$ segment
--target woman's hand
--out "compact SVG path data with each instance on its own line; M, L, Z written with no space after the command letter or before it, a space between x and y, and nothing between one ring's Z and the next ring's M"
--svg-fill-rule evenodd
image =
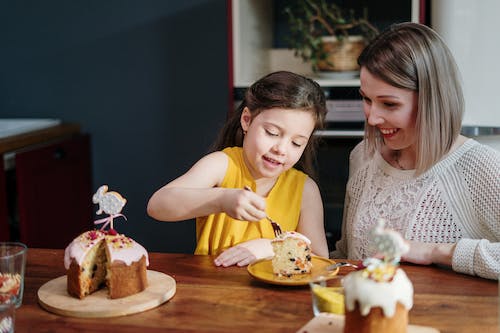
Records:
M417 264L427 265L432 264L440 264L444 265L451 266L453 253L456 244L446 243L426 243L414 241L408 241L410 248L409 252L402 256L401 260Z
M234 265L240 266L245 266L259 259L269 258L274 255L270 239L261 238L259 239L255 239L241 243L226 250L222 253L213 261L216 266L221 266L226 267Z

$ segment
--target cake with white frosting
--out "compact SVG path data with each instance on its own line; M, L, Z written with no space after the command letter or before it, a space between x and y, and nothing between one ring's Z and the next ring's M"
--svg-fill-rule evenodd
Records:
M95 221L95 224L105 224L100 230L91 230L83 233L74 239L65 249L64 264L67 271L67 290L70 295L81 299L107 285L109 297L113 299L132 295L142 291L147 287L147 267L149 263L148 254L144 247L130 238L117 232L113 227L113 219L118 216L123 216L120 211L126 201L116 192L106 193L108 187L103 185L94 196L94 203L99 203L100 207L98 213L108 213L109 217ZM104 230L107 225L111 225L108 230Z
M400 257L410 248L397 232L384 228L384 221L380 219L370 234L372 240L377 250L377 255L382 255L383 259L369 258L364 260L361 269L350 273L342 280L345 298L345 318L344 333L352 332L369 333L398 333L407 332L408 322L408 313L413 305L413 285L399 265Z
M147 252L145 248L130 238L111 229L105 232L96 230L87 231L73 240L65 250L64 264L67 271L67 290L70 295L81 299L107 285L110 298L120 298L140 292L147 287L147 268L149 264Z
M311 257L310 240L302 234L292 231L283 233L271 241L274 253L272 260L273 273L278 276L291 277L292 275L305 274L310 274L312 266Z

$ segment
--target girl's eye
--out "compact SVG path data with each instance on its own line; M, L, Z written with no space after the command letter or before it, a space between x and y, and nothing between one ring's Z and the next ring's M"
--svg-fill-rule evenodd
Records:
M294 142L291 143L296 147L301 147L302 145L302 143Z
M368 98L363 96L362 97L363 102L364 102L368 104L372 103L370 102L372 101Z
M273 136L277 136L280 134L278 133L267 129L265 130L268 135Z

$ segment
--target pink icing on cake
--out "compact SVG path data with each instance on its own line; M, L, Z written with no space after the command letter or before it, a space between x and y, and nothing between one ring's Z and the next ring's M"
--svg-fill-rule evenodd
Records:
M113 235L107 232L96 230L92 230L83 233L77 237L69 244L65 250L64 263L66 269L69 269L71 261L74 257L78 265L82 265L84 259L87 253L95 246L104 240L112 262L119 260L129 265L133 262L138 261L144 255L146 259L146 265L149 265L148 256L147 252L144 247L130 238L122 234L117 234Z

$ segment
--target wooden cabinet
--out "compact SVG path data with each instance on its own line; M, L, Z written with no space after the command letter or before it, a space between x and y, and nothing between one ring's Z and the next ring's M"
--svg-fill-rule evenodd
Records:
M10 171L4 170L0 174L0 191L6 191L4 196L0 195L0 205L7 208L1 212L9 211L8 216L0 215L0 233L2 240L18 240L24 243L29 247L52 248L63 248L77 235L92 226L92 198L90 139L88 134L74 133L58 137L53 137L48 140L25 146L15 151L14 155L15 165Z
M92 218L90 159L90 144L88 135L80 135L37 149L23 152L16 155L16 170L19 216L19 233L21 241L31 247L44 247L63 248L78 234L89 228Z
M4 163L0 163L0 241L6 241L10 240L10 230L8 222L7 200L6 181L4 166Z

